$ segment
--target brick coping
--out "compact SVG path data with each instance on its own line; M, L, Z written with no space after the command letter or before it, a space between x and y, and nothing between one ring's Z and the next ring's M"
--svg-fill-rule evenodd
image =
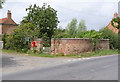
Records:
M89 40L89 38L60 38L60 40ZM102 40L110 40L108 39L99 39ZM50 40L55 40L53 38Z

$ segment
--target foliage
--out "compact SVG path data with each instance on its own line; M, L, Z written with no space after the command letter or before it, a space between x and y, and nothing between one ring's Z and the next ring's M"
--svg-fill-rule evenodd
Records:
M35 38L35 34L33 26L33 24L29 23L23 23L25 24L21 24L17 29L15 29L13 33L8 36L7 41L5 44L5 48L10 49L17 50L15 51L22 52L27 52L27 51L30 47L29 43L30 45L30 43L26 41L25 42L25 38L29 36L30 38L30 42Z
M82 19L79 23L78 26L78 31L77 29L78 32L87 31L86 25L85 24L85 20Z
M118 54L118 50L100 50L93 52L88 52L79 54L75 54L63 55L63 53L60 54L62 55L52 55L45 53L39 53L41 54L37 53L34 53L30 50L29 49L27 53L29 57L30 56L43 57L51 57L49 58L58 57L64 57L65 58L66 57L79 58L91 57L96 56L100 56L109 55ZM11 53L17 55L17 54L22 55L27 55L24 53L17 52L14 50L7 50L3 49L2 52L5 53Z
M26 8L26 11L28 11L28 16L24 17L24 21L23 19L22 23L28 23L28 22L33 24L34 27L36 27L36 31L37 35L35 35L39 38L42 38L46 32L47 34L47 35L50 39L54 33L55 29L57 29L57 26L59 22L58 19L57 15L57 11L54 9L49 6L51 5L46 6L48 5L44 3L42 7L36 6L36 4L32 5L34 6L30 5L29 8Z
M44 33L42 38L43 42L43 46L46 47L50 47L50 42L51 42L50 38L49 38L47 33Z
M97 50L99 46L99 39L103 38L102 37L101 35L103 34L94 30L84 31L80 31L78 35L77 34L74 36L70 35L69 32L65 32L67 31L65 30L69 31L67 30L69 29L65 29L63 30L59 28L60 29L57 29L55 33L54 38L74 38L74 37L81 38L90 38L92 40L92 44L93 48L92 50ZM59 40L60 39L58 39L58 40Z
M119 52L117 53L120 53L120 32L119 30L118 37L118 48Z
M4 0L0 0L0 9L2 8L2 4L6 1Z
M118 16L117 18L113 18L111 22L111 25L115 28L119 29L120 27L120 18ZM116 26L114 26L114 22L115 23L119 24Z
M101 37L102 33L100 33L94 30L89 30L85 32L84 37L85 38L91 38L93 40L97 38L97 39L101 39Z
M83 31L78 34L80 35L77 35L77 38L90 38L92 42L93 48L97 48L99 45L99 39L103 38L102 37L102 31L101 33L97 31L93 30L89 30L87 31Z
M112 26L115 28L119 29L118 36L118 40L115 40L119 42L115 45L116 44L113 44L116 49L117 47L120 51L120 17L115 17L117 18L113 18L111 22ZM113 24L115 23L119 24L116 26Z
M119 29L118 35L116 36L114 34L115 37L114 40L111 42L112 45L113 45L114 48L118 48L120 50L120 17L117 17L112 19L111 23L113 27ZM118 25L117 26L114 25L114 23L117 23ZM117 43L116 44L115 43L112 43L112 42L115 42L116 41ZM118 36L118 41L116 37ZM116 40L115 39L116 39ZM115 40L115 41L114 40Z
M85 34L83 33L87 31L85 23L85 20L82 19L77 26L77 19L75 18L74 17L70 23L68 23L68 24L65 30L66 30L66 34L70 35L66 37L71 38L79 38L80 37L81 38L82 37L81 34Z
M3 48L5 48L5 45L7 41L7 37L6 32L3 36L2 34L2 40L4 43Z
M69 22L66 28L68 34L70 35L69 38L75 38L76 37L77 25L76 27L77 23L77 19L75 18L74 17L70 23Z
M103 28L105 29L102 29L98 32L103 33L102 35L103 39L109 39L110 44L110 48L113 49L117 49L118 47L118 35L116 34L111 30L107 28Z
M43 6L41 7L35 5L37 4L32 5L34 6L30 5L29 8L26 8L26 11L28 11L28 15L25 17L24 18L21 22L20 26L16 29L15 29L13 33L9 35L6 44L5 42L5 47L8 49L13 49L20 52L27 52L28 49L30 49L30 43L36 39L37 38L42 38L42 39L44 42L44 46L50 46L50 40L56 29L59 22L58 19L57 15L57 11L54 9L50 7L50 5L43 4ZM28 42L25 40L27 36L28 37L30 38L30 41Z
M79 35L78 33L76 37L79 38L84 38L84 35L88 32L86 31L81 31L80 33L79 31Z
M90 30L87 31L84 33L83 38L90 38L92 42L93 49L91 50L97 50L99 46L99 42L102 37L101 35L103 34L94 30L92 30L88 31Z
M2 41L2 35L0 35L0 41Z
M109 55L118 54L118 50L98 50L91 53L86 52L88 53L81 53L78 57L80 58L87 57L100 56Z
M57 29L55 33L54 38L90 38L92 41L93 50L94 48L96 51L99 45L99 39L103 38L101 37L102 33L100 33L94 30L87 31L85 24L85 21L83 20L82 19L77 27L77 19L73 18L71 22L69 23L68 24L66 28L67 29L61 30L63 29Z
M54 35L51 37L55 39L58 38L68 38L70 36L66 31L66 29L58 28L57 30L56 28Z
M36 47L33 47L33 48L32 52L35 53L37 52Z
M79 23L77 28L77 32L76 37L83 38L81 37L85 35L84 34L87 30L85 23L85 20L82 19Z

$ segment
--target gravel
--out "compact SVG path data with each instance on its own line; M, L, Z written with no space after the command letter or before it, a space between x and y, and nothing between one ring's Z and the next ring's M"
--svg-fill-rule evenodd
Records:
M34 69L40 67L38 68L42 68L52 66L58 65L69 62L72 60L74 60L77 58L51 58L43 57L39 57L25 56L27 55L23 56L22 54L22 57L19 53L19 55L11 54L2 53L2 73L5 74L16 72L24 70Z

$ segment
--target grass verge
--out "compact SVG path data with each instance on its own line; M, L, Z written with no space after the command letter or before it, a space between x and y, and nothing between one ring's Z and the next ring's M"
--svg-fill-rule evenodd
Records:
M39 53L29 53L29 54L17 52L13 50L7 50L3 49L2 52L4 53L8 53L18 55L25 55L30 56L43 57L47 57L51 58L58 57L67 57L76 58L80 58L91 57L100 56L109 55L118 54L118 50L100 50L93 52L87 52L79 54L72 54L64 56L60 54L58 55L52 55L45 53L37 54Z
M77 56L80 58L85 57L89 57L102 56L109 55L118 54L118 50L97 50L99 51L95 51L90 53L83 53Z

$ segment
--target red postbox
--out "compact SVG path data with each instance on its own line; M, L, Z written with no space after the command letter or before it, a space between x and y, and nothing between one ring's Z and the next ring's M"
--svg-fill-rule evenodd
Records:
M32 42L32 47L36 47L35 44L35 42Z

